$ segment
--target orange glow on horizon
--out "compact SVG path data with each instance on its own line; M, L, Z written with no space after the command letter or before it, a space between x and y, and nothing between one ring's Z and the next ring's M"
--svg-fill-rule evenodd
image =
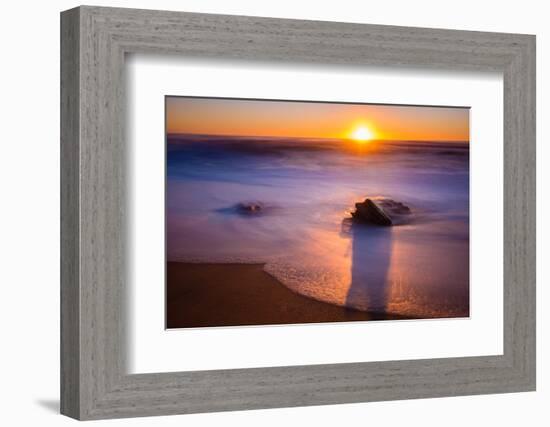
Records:
M458 107L435 107L307 102L178 97L166 97L166 133L270 137L347 139L359 143L366 143L373 140L382 141L396 140L419 141L469 141L469 108Z

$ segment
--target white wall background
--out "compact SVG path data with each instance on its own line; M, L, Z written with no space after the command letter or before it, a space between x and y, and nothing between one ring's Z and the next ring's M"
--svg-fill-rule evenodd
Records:
M59 11L76 6L79 2L58 0L46 2L33 1L7 2L3 3L1 24L2 56L0 87L0 184L2 203L0 210L0 324L2 328L0 399L2 406L0 418L3 425L15 426L22 425L63 426L73 422L58 414L59 301ZM376 2L343 0L334 1L304 0L255 1L251 0L182 0L132 1L113 0L93 2L98 5L325 20L537 34L538 76L538 219L549 216L548 186L550 171L543 166L550 160L548 147L549 125L543 121L550 115L548 84L550 72L550 30L545 2L539 0L507 1L464 0L457 2L408 0ZM550 293L545 285L550 279L546 265L549 255L549 226L538 220L538 361L538 392L527 393L299 408L108 421L110 425L125 426L168 425L209 426L306 425L331 426L349 423L418 426L461 426L485 423L501 426L541 426L549 424L550 372L548 365L550 335L546 326L550 317L548 307Z

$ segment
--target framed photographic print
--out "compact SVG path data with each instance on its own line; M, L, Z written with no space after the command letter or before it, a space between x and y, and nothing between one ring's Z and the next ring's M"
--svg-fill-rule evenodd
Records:
M166 204L166 328L255 325L324 322L469 317L469 109L464 107L359 104L293 101L182 97L166 97L166 155L167 169Z
M61 13L61 123L62 198L61 411L76 419L98 419L535 390L535 36L94 7L84 6Z

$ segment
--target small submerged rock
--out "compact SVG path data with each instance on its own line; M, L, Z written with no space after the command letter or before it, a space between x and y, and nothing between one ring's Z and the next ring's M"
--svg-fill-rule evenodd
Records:
M400 222L401 216L411 214L411 211L409 207L400 202L397 202L391 199L385 199L375 200L368 198L361 202L355 204L356 212L352 212L352 216L355 221L383 226L391 226Z
M239 213L244 214L248 214L252 215L262 213L264 209L263 205L260 203L255 202L251 203L241 203L243 202L236 204L235 208Z
M236 203L230 206L219 208L214 210L219 214L226 215L237 215L245 217L253 217L267 215L273 213L277 208L276 206L257 201L245 201L243 202Z

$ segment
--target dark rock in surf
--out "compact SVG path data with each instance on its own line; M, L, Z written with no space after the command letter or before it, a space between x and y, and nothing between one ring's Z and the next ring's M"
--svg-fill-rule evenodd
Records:
M252 215L261 213L263 210L263 206L259 203L240 203L236 205L236 211L242 214Z
M379 206L372 200L367 198L364 202L359 203L355 203L356 211L352 213L353 218L357 221L361 222L370 223L382 226L389 226L393 225L392 219L390 217L384 210L383 208Z
M374 200L367 198L364 202L356 203L356 211L352 213L353 220L362 223L367 223L384 226L399 225L411 222L412 213L411 209L406 205L400 202L386 198L378 198Z
M378 202L387 214L391 217L397 215L407 215L412 213L409 207L400 202L395 201L391 199L383 199Z

